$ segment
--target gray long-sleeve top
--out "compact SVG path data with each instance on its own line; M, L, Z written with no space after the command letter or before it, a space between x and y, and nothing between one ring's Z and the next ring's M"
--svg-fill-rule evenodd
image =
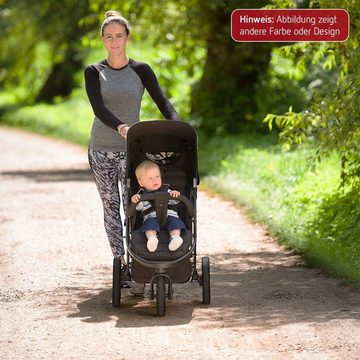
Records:
M86 91L95 116L91 132L89 148L94 150L114 152L121 151L126 151L126 145L125 140L121 137L117 131L117 126L124 124L131 125L139 121L141 102L145 89L147 90L161 112L165 119L174 120L179 120L177 112L164 94L152 69L148 64L129 59L129 63L125 66L119 69L115 69L110 67L106 60L87 66L85 70L85 81Z

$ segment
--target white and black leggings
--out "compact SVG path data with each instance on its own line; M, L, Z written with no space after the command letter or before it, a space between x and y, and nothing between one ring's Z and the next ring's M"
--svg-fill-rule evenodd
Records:
M104 223L105 229L110 245L114 257L119 257L124 254L123 231L123 226L120 211L120 194L119 183L120 181L122 192L122 201L125 215L126 214L127 194L125 183L126 152L109 152L97 151L89 149L88 156L90 167L93 173L94 179L103 204L104 216Z

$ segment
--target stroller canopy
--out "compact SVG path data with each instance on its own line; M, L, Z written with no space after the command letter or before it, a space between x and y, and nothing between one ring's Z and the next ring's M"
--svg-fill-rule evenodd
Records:
M190 163L187 171L192 172L189 174L192 178L196 178L199 184L199 180L197 158L197 135L195 129L189 124L185 122L173 120L153 120L138 122L131 126L127 134L127 157L126 176L131 177L137 165L142 161L146 159L152 160L160 165L169 163L179 155L185 153Z

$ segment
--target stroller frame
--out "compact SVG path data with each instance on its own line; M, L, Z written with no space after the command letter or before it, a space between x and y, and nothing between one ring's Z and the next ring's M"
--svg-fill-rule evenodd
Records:
M210 262L208 257L202 257L200 276L197 267L197 227L196 210L197 188L199 181L197 162L197 135L193 127L189 124L181 121L167 120L153 120L136 123L130 127L127 136L126 182L128 190L128 204L126 212L126 229L125 238L127 249L127 264L121 264L120 258L114 258L113 267L113 306L119 306L121 301L121 284L127 281L150 283L149 299L156 299L157 316L165 316L166 298L173 299L173 283L181 283L197 281L202 286L203 304L210 304ZM180 190L181 194L176 200L180 201L179 210L179 215L185 222L187 229L182 231L184 242L180 248L174 252L167 250L168 234L163 228L166 221L168 202L171 197L170 193L158 192L140 195L140 201L150 201L154 204L161 230L159 234L159 242L158 250L153 253L149 253L146 248L146 238L138 229L140 221L136 207L130 200L131 195L135 193L138 186L135 176L135 167L144 160L152 160L158 164L162 172L164 182L168 181L174 189Z

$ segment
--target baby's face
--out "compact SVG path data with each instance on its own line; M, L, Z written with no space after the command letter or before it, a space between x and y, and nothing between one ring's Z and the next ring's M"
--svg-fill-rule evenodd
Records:
M141 178L138 179L139 185L144 188L148 191L155 191L159 189L162 185L162 181L160 171L158 168L153 168L149 170L148 171L141 174Z

